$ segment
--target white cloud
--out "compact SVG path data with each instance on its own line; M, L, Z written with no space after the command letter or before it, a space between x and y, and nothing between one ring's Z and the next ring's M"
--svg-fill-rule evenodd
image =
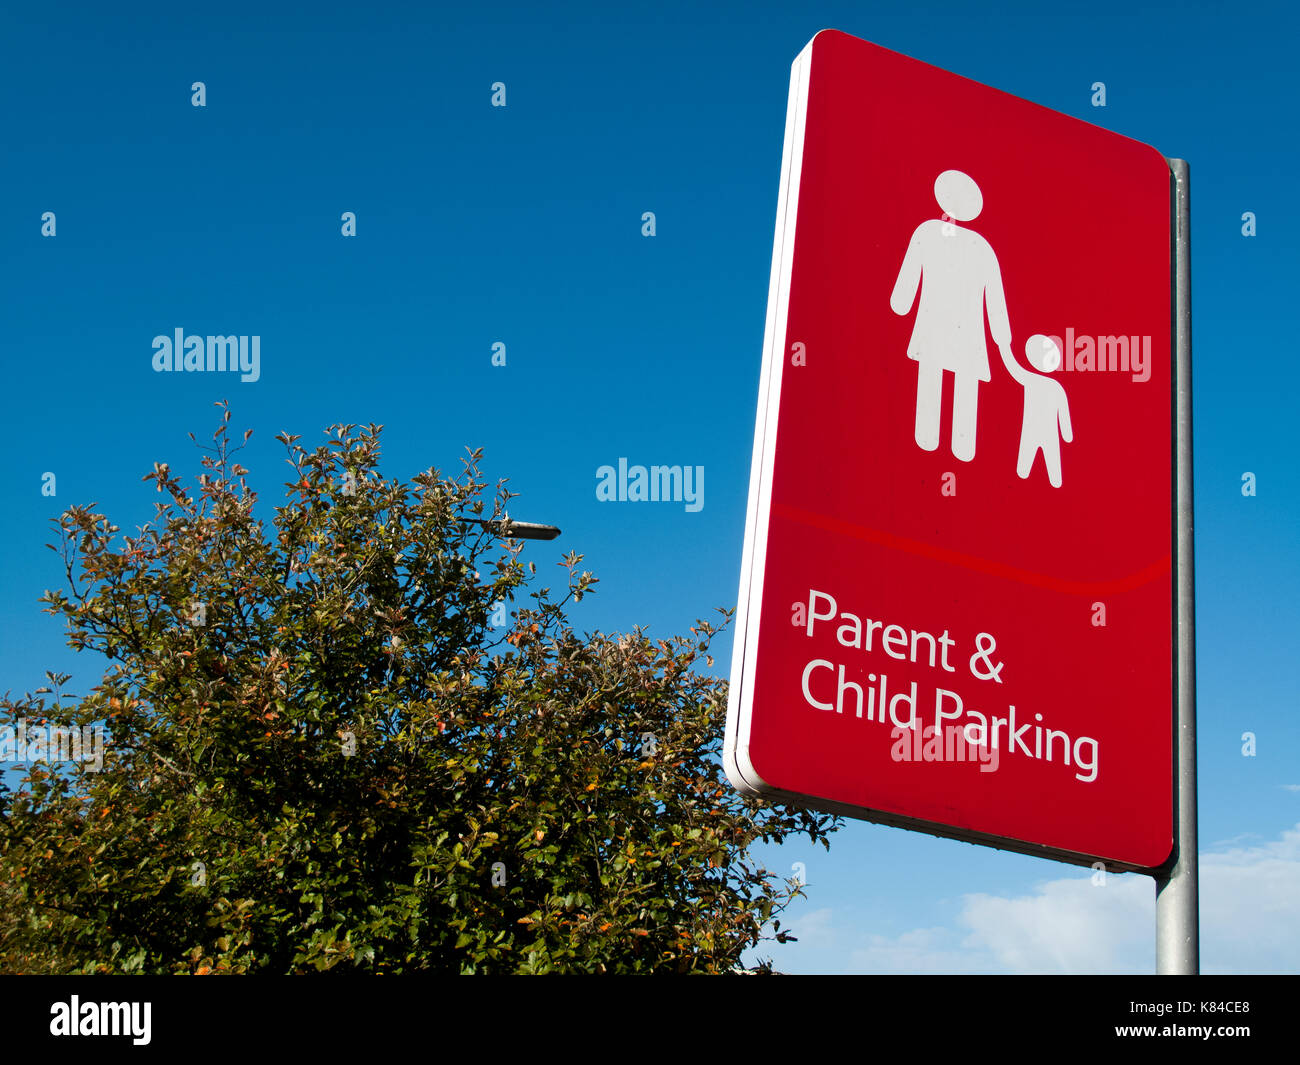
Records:
M1149 973L1154 967L1154 890L1149 877L1108 875L1100 886L1093 883L1091 872L1044 883L1032 894L1009 898L981 894L965 896L958 922L970 931L969 942L982 947L995 959L998 971L1017 973Z
M1202 971L1220 973L1300 973L1300 824L1273 841L1201 856L1201 887Z
M1107 876L1104 886L1095 886L1090 872L1082 871L1036 885L1031 891L1012 897L978 894L964 895L951 924L921 928L886 936L870 930L871 916L823 907L791 920L788 929L800 938L798 945L768 950L778 970L789 972L924 973L1150 973L1154 971L1154 887L1151 878L1134 874ZM1299 825L1271 841L1202 852L1200 861L1201 959L1204 973L1300 973L1300 829Z
M790 930L796 934L800 943L809 949L820 949L834 945L838 940L837 934L832 925L833 911L829 908L821 908L803 915L798 922L797 931L792 924Z
M848 971L862 973L924 974L930 973L975 974L991 972L991 958L968 939L948 928L937 926L907 932L895 937L872 935L866 937L866 943L851 951Z
M778 946L766 943L753 954L757 957L772 958L775 969L787 973L848 974L859 973L982 973L991 971L994 961L986 952L963 945L963 935L943 926L909 931L894 937L862 932L855 914L823 907L790 919L788 930L798 938L797 944Z
M1223 849L1246 840L1255 840L1264 838L1257 833L1251 832L1249 833L1244 833L1222 840L1215 841L1209 845L1209 849Z

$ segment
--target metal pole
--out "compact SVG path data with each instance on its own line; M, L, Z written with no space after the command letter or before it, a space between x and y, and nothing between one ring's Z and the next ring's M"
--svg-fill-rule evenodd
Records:
M1175 644L1176 648L1174 759L1175 860L1173 866L1156 878L1156 935L1157 973L1164 975L1196 975L1199 971L1199 935L1193 541L1190 215L1189 168L1185 160L1170 159L1174 185L1174 287L1176 468L1175 472L1176 572Z

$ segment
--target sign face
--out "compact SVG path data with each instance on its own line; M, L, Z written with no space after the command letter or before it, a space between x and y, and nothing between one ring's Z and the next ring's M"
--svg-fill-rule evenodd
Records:
M1169 859L1173 840L1173 371L1170 166L1156 149L846 35L823 30L795 60L790 91L725 750L728 775L738 789L815 808L1073 862L1151 870Z

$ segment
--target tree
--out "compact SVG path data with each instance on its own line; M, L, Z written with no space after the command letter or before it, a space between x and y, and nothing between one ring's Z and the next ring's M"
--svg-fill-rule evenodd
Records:
M47 612L66 618L70 646L107 656L105 676L84 698L65 694L66 675L51 675L51 687L0 703L0 713L29 736L103 729L103 766L34 761L17 790L0 786L0 968L44 972L725 972L762 939L786 939L778 915L800 889L758 866L751 845L800 834L826 845L839 820L740 797L726 782L719 760L727 685L695 670L720 627L700 621L687 636L574 634L564 611L597 583L574 553L563 558L567 587L557 601L520 559L522 543L511 539L504 480L487 505L474 451L455 480L430 469L406 484L379 475L381 427L336 426L313 452L282 434L293 478L269 528L256 516L247 474L229 437L225 404L193 493L162 463L146 476L166 498L134 537L88 507L73 506L56 523L68 588L43 595Z

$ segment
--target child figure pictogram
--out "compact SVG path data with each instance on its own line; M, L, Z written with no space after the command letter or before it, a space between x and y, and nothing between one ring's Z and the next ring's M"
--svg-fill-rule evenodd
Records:
M999 349L1006 369L1024 389L1024 402L1017 468L1019 478L1029 478L1038 450L1042 450L1049 481L1054 488L1062 485L1060 444L1062 440L1068 443L1074 440L1066 392L1059 382L1047 376L1062 365L1061 352L1053 339L1038 333L1026 341L1025 352L1028 361L1038 373L1027 371L1016 362L1009 344L1000 344Z

